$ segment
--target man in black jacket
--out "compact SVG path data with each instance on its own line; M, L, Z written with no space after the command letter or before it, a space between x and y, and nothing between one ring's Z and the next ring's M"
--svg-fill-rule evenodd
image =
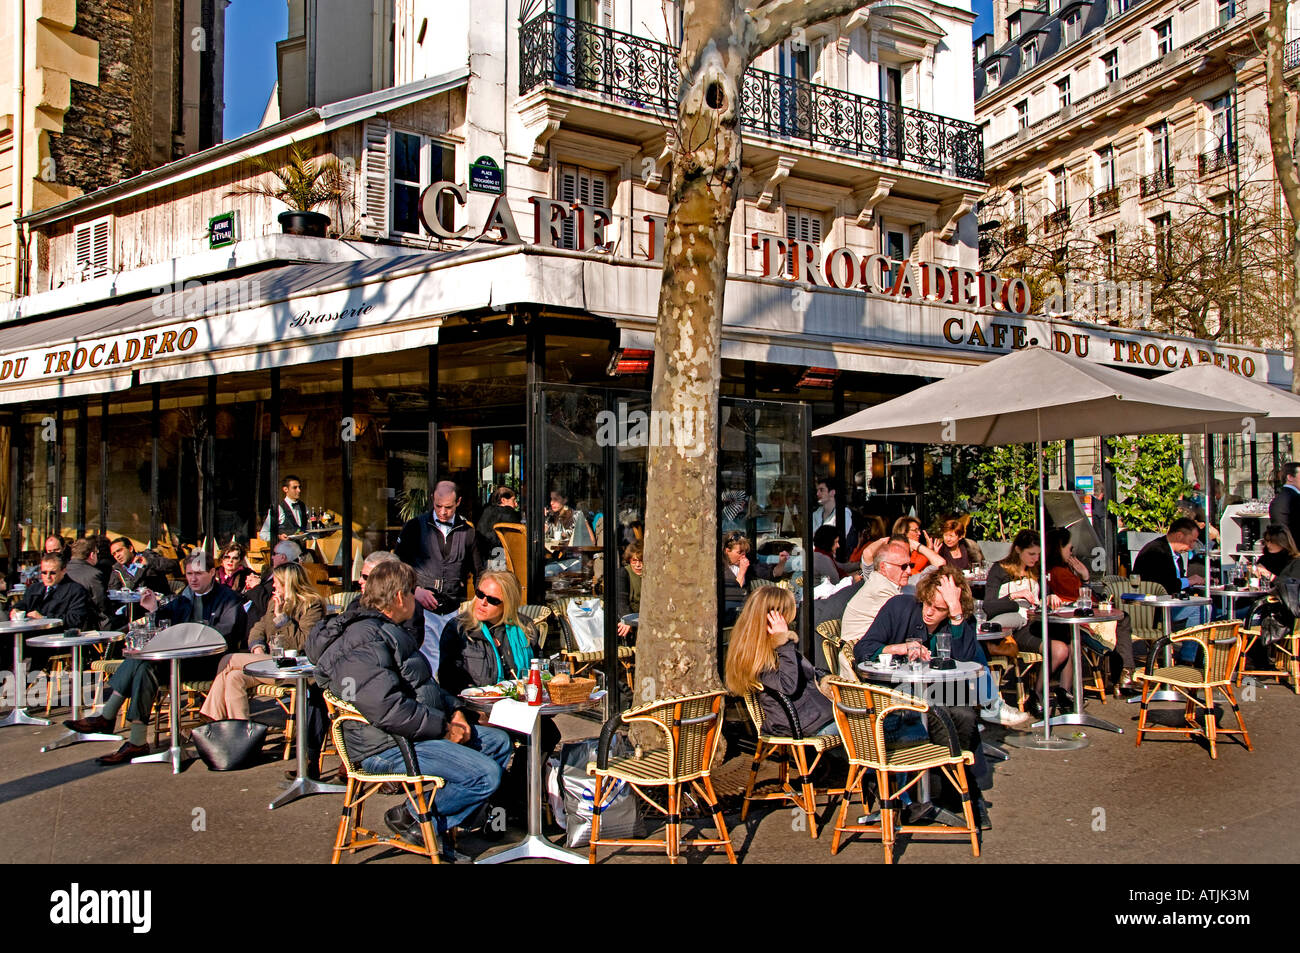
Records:
M1177 595L1195 586L1203 585L1205 581L1201 575L1186 573L1180 556L1190 550L1199 537L1199 526L1190 517L1180 517L1172 522L1166 534L1146 543L1133 562L1133 574L1144 581L1158 583L1171 595ZM1192 624L1199 624L1204 617L1202 606L1181 606L1167 609L1171 631L1178 631ZM1188 642L1179 648L1178 659L1184 662L1192 662L1198 651L1194 643Z
M145 593L140 604L143 610L156 612L156 620L161 623L200 622L217 630L225 639L228 653L246 651L247 623L241 597L215 581L215 566L208 554L199 550L184 561L187 589L166 605L160 606L153 591ZM71 730L86 733L111 732L117 714L128 697L131 701L127 716L130 726L130 738L117 752L97 759L103 765L120 764L147 753L147 724L157 692L158 678L154 663L128 658L108 680L112 692L100 715L64 722ZM207 680L215 677L220 655L182 662L182 677L187 680Z
M415 599L423 607L426 633L421 649L434 673L439 669L440 640L443 627L453 619L466 596L469 578L478 576L484 570L484 559L474 529L456 513L461 502L455 483L441 481L434 488L431 512L411 520L403 526L395 552L399 559L414 570L417 581Z
M1292 534L1293 539L1300 539L1297 535L1300 530L1300 463L1292 461L1285 464L1283 468L1284 484L1275 495L1269 506L1269 522L1287 527Z
M497 789L512 751L509 736L500 729L470 726L456 699L438 686L416 640L402 625L415 610L416 577L410 566L388 560L372 567L358 609L319 625L308 638L307 655L316 665L316 679L323 687L354 705L370 724L346 726L349 751L366 772L406 774L405 762L393 736L410 739L421 772L441 776L446 783L436 796L434 807L440 833L460 825L478 810ZM397 834L413 839L414 817L404 808L389 810L384 819Z
M66 575L62 555L51 552L42 557L40 565L40 583L29 586L18 608L26 612L29 618L59 618L66 629L95 630L98 624L98 616L85 589ZM28 672L46 667L53 650L31 649L27 654Z
M72 557L67 565L67 576L86 589L99 619L93 628L107 628L109 609L106 601L104 584L98 565L98 555L94 539L86 538L74 541L71 548Z

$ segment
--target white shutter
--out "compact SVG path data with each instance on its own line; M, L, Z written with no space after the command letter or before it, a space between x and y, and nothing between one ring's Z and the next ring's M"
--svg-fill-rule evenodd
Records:
M390 153L391 133L389 123L382 120L367 120L364 125L364 148L361 167L363 204L360 232L365 237L387 238L389 234L390 176Z
M74 236L76 259L75 280L88 280L108 274L110 270L111 232L111 219L104 218L77 226L74 230Z
M600 0L600 26L612 29L614 25L614 19L613 0Z
M558 200L568 205L579 201L580 185L580 175L577 167L563 166L559 172L558 193ZM574 226L574 212L569 208L568 214L561 224L561 247L572 250L576 248L576 236Z
M918 103L917 96L917 75L920 63L912 63L902 69L902 103L905 107L916 108Z

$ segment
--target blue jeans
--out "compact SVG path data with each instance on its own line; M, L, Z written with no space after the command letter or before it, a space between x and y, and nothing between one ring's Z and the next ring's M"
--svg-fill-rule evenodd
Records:
M1197 606L1182 606L1175 608L1169 609L1171 631L1177 632L1187 627L1200 624L1203 620L1205 607ZM1176 661L1183 664L1195 664L1200 648L1195 642L1189 641L1181 644L1176 651Z
M437 792L433 809L440 833L459 825L497 790L511 755L512 745L509 735L504 731L493 727L474 726L469 744L461 745L445 740L424 740L413 743L421 773L443 777L446 785ZM361 767L366 772L404 774L406 769L400 750L395 746L365 759Z
M817 736L840 736L838 724L833 720L814 733Z

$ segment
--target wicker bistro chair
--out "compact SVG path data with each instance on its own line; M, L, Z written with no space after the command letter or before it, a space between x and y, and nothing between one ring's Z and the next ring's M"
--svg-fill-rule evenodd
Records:
M407 768L406 774L374 774L363 771L359 762L355 761L348 750L344 726L350 722L366 724L366 719L352 706L331 693L325 692L325 699L333 717L331 735L347 777L343 808L330 862L339 865L344 851L354 852L378 845L384 845L426 857L434 864L440 863L440 849L432 817L435 794L445 783L441 777L420 773L417 755L408 739L395 737L395 742L402 752ZM411 844L401 838L380 834L363 826L363 812L366 801L388 783L400 785L409 802L413 805L423 838L423 846Z
M345 609L360 595L360 590L348 591L341 590L332 593L326 598L329 605L338 607L340 610Z
M758 736L740 819L745 822L751 802L777 800L792 804L805 813L810 834L813 839L818 837L817 814L817 790L810 777L825 751L840 747L839 736L805 736L790 699L776 689L764 688L764 692L776 699L784 710L792 729L789 735L774 735L765 733L759 691L749 691L744 696L744 705ZM763 760L777 753L785 755L779 766L779 790L755 795L754 790L760 765ZM797 789L790 784L790 768L791 758L797 769ZM825 794L830 797L844 793L844 788L826 789ZM813 756L811 763L808 759L810 749Z
M544 655L544 649L549 627L548 622L552 616L552 612L547 606L523 604L519 606L518 613L529 621L535 629L537 634L538 651L540 655Z
M1243 643L1235 676L1236 685L1240 685L1245 676L1260 678L1276 678L1283 683L1289 682L1293 692L1300 694L1300 630L1300 621L1296 621L1290 633L1271 646L1275 654L1274 661L1277 667L1261 669L1248 668L1248 652L1262 636L1262 628L1258 626L1249 627L1243 624L1241 631ZM1261 607L1267 603L1277 604L1276 597L1270 596L1255 605Z
M836 719L848 756L850 768L831 844L832 855L838 852L843 833L880 833L887 865L893 862L897 834L964 834L970 837L973 856L979 857L979 833L964 768L973 764L974 754L959 747L954 726L943 708L934 709L947 728L948 746L927 742L912 746L887 748L884 737L884 721L892 712L929 712L930 706L918 698L871 684L860 684L834 678L829 681ZM960 792L966 826L935 825L909 826L898 823L901 794L919 783L924 771L939 768ZM869 771L876 773L880 802L880 824L846 824L854 792L866 809L865 780ZM913 774L913 778L895 789L893 775Z
M1143 686L1136 741L1140 746L1144 734L1172 733L1203 737L1208 742L1212 759L1217 757L1216 740L1219 735L1240 735L1247 750L1253 749L1231 685L1242 649L1239 621L1222 621L1187 629L1156 642L1148 658L1145 670L1136 676ZM1167 686L1185 698L1185 726L1148 725L1149 696L1163 686ZM1184 665L1156 666L1156 659L1165 645L1194 640L1202 646L1203 656L1201 665ZM1232 707L1239 727L1233 729L1218 727L1214 691L1220 691Z
M587 675L593 667L599 667L604 661L604 651L583 652L579 648L578 642L567 615L567 607L574 597L565 597L548 602L548 608L554 618L562 640L561 656L570 663L572 675L576 677ZM635 646L619 645L617 657L630 690L634 691L633 674L635 663Z
M841 620L835 619L830 619L819 624L816 628L816 632L820 636L824 660L827 664L827 670L834 675L840 670L840 661L843 644L840 634Z
M723 691L664 698L613 716L602 728L596 762L588 765L588 773L596 777L589 860L595 863L599 847L655 845L665 847L670 863L676 863L681 847L680 828L681 797L687 785L710 807L718 834L717 839L698 838L688 843L698 846L723 846L732 865L737 862L710 777L710 768L721 736ZM663 840L603 840L600 836L600 817L608 778L626 782L639 797L666 817ZM616 732L622 725L643 724L659 729L665 746L643 752L638 756L610 758L610 748ZM645 788L665 787L667 800L662 804L647 794Z

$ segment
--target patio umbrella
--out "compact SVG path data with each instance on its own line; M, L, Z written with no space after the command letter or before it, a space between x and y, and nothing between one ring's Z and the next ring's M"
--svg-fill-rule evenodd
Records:
M1240 426L1241 418L1261 413L1240 404L1202 395L1036 346L1002 356L957 376L938 381L814 431L814 436L834 436L928 444L996 445L1034 442L1038 451L1038 487L1042 486L1042 442L1108 433L1182 432L1208 424ZM1050 717L1043 717L1043 735L1028 745L1044 751L1082 747L1084 742L1052 738ZM1043 644L1043 685L1051 682L1046 610L1040 614ZM1047 588L1045 558L1039 560L1040 588L1045 609ZM1046 524L1043 493L1037 494L1040 540Z
M1276 433L1300 431L1300 398L1273 386L1248 379L1216 365L1204 363L1164 375L1159 381L1202 396L1236 402L1252 406L1268 416L1247 415L1234 421L1222 421L1216 424L1203 424L1199 430L1203 433L1207 484L1206 493L1207 521L1212 519L1211 502L1213 475L1210 468L1209 433L1246 432L1248 428L1254 432ZM1206 546L1206 594L1208 598L1211 577L1208 532ZM1224 492L1227 493L1227 465L1225 460Z

